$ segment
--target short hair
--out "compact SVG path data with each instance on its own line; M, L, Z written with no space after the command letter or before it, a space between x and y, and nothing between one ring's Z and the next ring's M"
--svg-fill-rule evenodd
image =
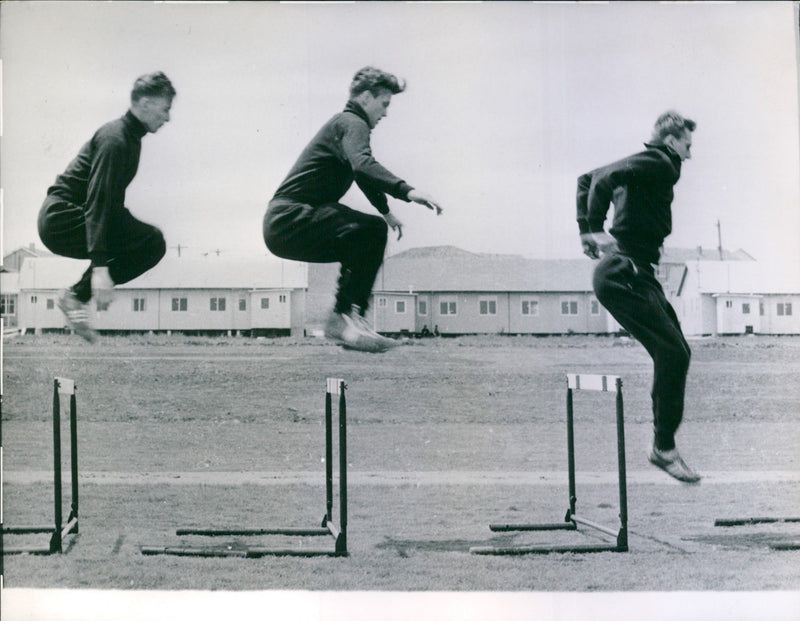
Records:
M171 100L177 94L171 82L163 72L158 71L140 76L135 82L131 94L131 101L135 103L143 97L165 97Z
M652 141L657 142L663 142L664 138L670 135L681 138L686 131L693 132L696 127L695 121L684 117L676 111L669 110L660 115L657 120L654 126L652 136Z
M404 80L400 80L395 76L374 67L369 66L361 69L356 73L350 85L350 99L354 98L363 92L368 91L374 96L378 95L380 91L384 89L390 91L393 95L405 91L406 84Z

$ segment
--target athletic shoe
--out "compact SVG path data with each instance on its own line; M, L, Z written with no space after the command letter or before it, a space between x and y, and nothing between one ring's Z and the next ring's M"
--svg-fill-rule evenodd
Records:
M57 303L59 308L64 314L71 329L77 334L89 342L94 343L97 338L97 332L89 325L89 314L88 305L81 302L71 290L65 290L60 295Z
M676 448L670 450L664 451L658 449L652 445L648 457L650 463L661 469L674 478L685 483L696 483L700 481L701 476L690 468L683 460L678 452Z
M331 340L343 346L342 348L373 353L383 353L389 348L384 341L390 341L368 329L362 321L355 318L360 316L356 310L349 313L341 313L331 312L325 327L325 336Z
M400 344L394 339L385 337L377 333L369 324L363 315L360 307L354 304L351 310L350 317L353 322L358 326L360 330L371 337L378 346L382 348L380 351L386 351Z

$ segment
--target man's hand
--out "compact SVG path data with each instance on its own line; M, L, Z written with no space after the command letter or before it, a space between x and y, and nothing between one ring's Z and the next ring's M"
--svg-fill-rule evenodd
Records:
M580 236L584 254L594 259L598 258L603 254L618 251L618 246L616 240L608 233L602 231L595 233L587 233Z
M113 289L114 283L111 278L107 267L94 267L92 271L92 279L91 281L92 295L95 301L97 310L106 310L113 299Z
M435 200L430 196L422 192L415 190L411 190L407 196L408 200L417 203L424 205L428 208L435 211L437 216L441 214L443 210Z
M386 222L391 229L397 231L398 235L396 240L400 240L402 236L402 224L391 212L387 212L383 217Z

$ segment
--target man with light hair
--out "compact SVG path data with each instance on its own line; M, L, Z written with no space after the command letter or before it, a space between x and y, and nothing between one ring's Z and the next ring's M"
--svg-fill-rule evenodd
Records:
M154 133L169 120L170 108L176 92L167 76L161 71L140 76L135 82L130 97L130 108L123 116L100 127L49 189L38 217L39 235L45 246L55 254L77 259L89 259L91 263L78 282L60 295L58 304L73 331L92 343L96 338L96 332L89 324L89 301L94 299L98 310L105 310L113 299L113 285L128 282L155 266L166 253L166 245L161 231L136 219L125 206L125 190L136 175L139 162L142 137L148 133Z
M341 264L335 303L325 326L325 336L346 348L371 352L384 352L398 343L376 333L364 318L372 288L383 260L389 226L402 237L402 224L389 209L386 194L403 201L422 204L439 215L442 209L432 198L394 175L374 159L370 145L370 133L386 114L392 96L403 91L406 86L393 75L372 67L365 67L356 73L350 85L350 97L343 111L333 116L319 131L303 151L271 200L263 221L263 235L267 248L276 256L297 261ZM339 203L354 181L382 217L366 214Z
M600 260L594 271L593 286L597 298L623 328L641 343L654 361L654 378L651 392L654 418L654 440L648 456L650 462L678 480L694 484L702 478L685 464L675 445L675 434L683 418L685 388L691 353L675 313L655 275L663 241L671 233L671 207L674 186L680 178L682 161L689 159L695 122L669 110L657 119L651 139L644 151L580 176L577 189L577 218L583 250L588 257ZM612 225L607 234L603 228L611 202L615 207Z

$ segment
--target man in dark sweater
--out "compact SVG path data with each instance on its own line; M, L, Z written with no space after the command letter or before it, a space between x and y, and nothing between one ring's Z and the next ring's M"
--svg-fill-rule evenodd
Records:
M654 441L648 456L650 462L680 481L696 484L701 477L685 464L675 446L675 435L683 416L686 379L690 361L690 349L684 337L676 315L654 273L664 238L671 233L671 207L674 186L680 178L681 162L689 158L695 122L669 110L656 120L651 141L645 144L646 150L578 177L577 217L584 253L593 259L602 256L594 272L593 287L598 299L619 323L645 347L655 363L652 395L654 422ZM610 235L603 230L611 201L615 207Z
M341 266L335 304L324 329L326 336L347 348L382 353L397 343L379 335L366 323L365 314L374 281L383 260L389 226L402 236L402 223L390 212L386 194L400 200L422 204L440 214L443 210L430 196L415 189L379 164L371 154L370 132L386 114L392 95L402 92L405 87L395 76L367 66L356 73L350 86L350 98L343 110L328 121L305 148L270 202L263 221L263 236L268 249L277 256L298 261L325 263L340 262ZM354 182L383 217L366 214L352 209L338 202Z
M89 324L88 302L94 297L98 311L106 309L113 298L113 285L128 282L155 266L165 254L166 246L162 233L155 227L141 222L132 216L124 204L126 189L136 175L139 161L142 137L149 132L155 133L168 120L172 101L176 93L169 79L161 71L139 77L132 88L130 108L123 117L103 125L81 149L77 156L49 189L38 217L39 235L45 246L55 254L78 259L89 259L91 263L78 282L61 294L58 304L75 332L91 342L95 340L96 334Z

